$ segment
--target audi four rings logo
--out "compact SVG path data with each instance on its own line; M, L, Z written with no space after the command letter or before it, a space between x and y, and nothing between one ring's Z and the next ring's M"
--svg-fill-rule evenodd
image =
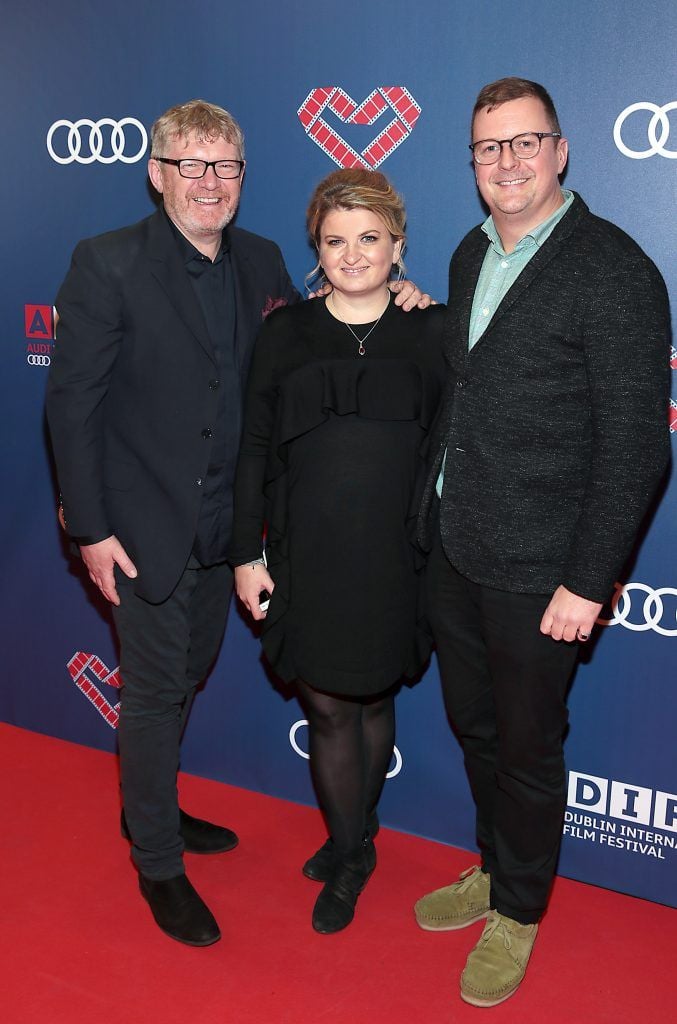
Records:
M309 761L310 755L299 746L296 737L299 729L308 726L308 720L302 719L294 723L290 728L289 737L290 745L297 755ZM399 774L402 769L403 763L403 758L396 745L393 749L393 754L395 762L392 768L386 775L387 779L393 778Z
M144 125L135 118L127 117L118 121L105 117L95 121L83 117L75 122L64 119L57 120L51 125L46 138L47 149L52 159L61 165L76 162L82 164L90 164L96 161L103 164L111 164L117 160L129 164L139 161L146 151L148 138Z
M606 619L601 617L597 620L600 625L607 626L621 625L632 631L641 632L651 630L665 637L677 636L677 589L669 587L654 588L639 582L632 582L625 585L615 584L616 593L611 603L612 618Z
M51 357L47 355L34 354L30 353L27 356L27 363L32 366L49 366L51 362Z
M620 152L631 159L640 160L656 155L671 159L677 159L677 149L667 149L666 144L670 131L670 122L667 114L673 110L677 109L677 100L665 104L661 107L651 102L642 101L631 104L618 115L614 125L613 134L614 141ZM632 149L624 141L621 133L627 119L637 111L646 111L652 113L647 125L647 137L649 145L647 149Z

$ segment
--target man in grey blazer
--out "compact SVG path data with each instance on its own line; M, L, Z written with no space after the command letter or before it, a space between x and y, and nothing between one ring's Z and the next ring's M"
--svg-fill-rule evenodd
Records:
M568 152L550 95L537 83L510 77L488 85L480 93L473 112L471 147L477 184L491 216L464 238L451 259L445 349L450 377L421 514L420 541L431 552L427 575L428 611L436 639L446 708L461 743L477 814L476 825L481 861L454 883L421 898L414 909L419 926L429 930L455 930L487 917L487 924L461 975L461 998L474 1005L490 1007L513 995L523 978L556 867L565 801L565 778L562 742L567 720L566 698L580 643L585 643L623 565L668 460L669 314L665 284L653 263L622 230L592 215L580 197L559 187Z

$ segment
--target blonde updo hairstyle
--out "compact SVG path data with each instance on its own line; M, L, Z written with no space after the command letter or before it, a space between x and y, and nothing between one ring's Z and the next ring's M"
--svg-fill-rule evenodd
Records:
M320 244L322 227L327 214L336 210L350 210L363 208L374 213L382 220L394 241L403 240L397 265L399 276L404 277L405 268L402 256L406 240L405 230L406 222L406 213L403 200L385 176L380 172L363 168L350 168L333 171L318 184L311 198L307 211L307 228L310 240L318 252ZM319 261L306 278L306 288L323 272Z

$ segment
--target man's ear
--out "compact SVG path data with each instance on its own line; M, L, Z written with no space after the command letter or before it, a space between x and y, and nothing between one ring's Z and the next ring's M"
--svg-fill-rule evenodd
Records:
M568 156L568 143L567 139L560 139L558 142L557 151L559 168L558 173L559 175L563 172L567 162Z
M162 172L160 166L155 159L150 158L148 162L148 175L153 186L158 193L162 194L163 188Z

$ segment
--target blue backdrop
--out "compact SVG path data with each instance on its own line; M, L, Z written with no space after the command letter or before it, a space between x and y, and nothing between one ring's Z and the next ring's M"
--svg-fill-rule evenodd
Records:
M156 116L172 104L200 95L232 110L246 131L248 166L239 224L279 241L298 287L313 263L304 235L304 208L313 186L339 162L378 161L406 198L409 216L408 269L413 279L444 300L449 253L469 228L483 218L467 153L469 111L482 84L511 73L542 81L552 92L571 151L566 180L595 211L624 227L659 264L675 302L677 274L674 258L677 138L675 63L677 9L671 0L648 0L640 7L625 0L572 0L564 9L533 0L459 2L455 0L373 3L286 2L273 11L269 0L205 0L190 12L180 2L103 4L102 0L29 1L4 16L0 71L5 102L2 310L6 439L1 452L6 481L0 515L4 570L0 584L0 614L6 630L5 681L0 694L0 717L8 722L104 749L115 749L117 657L108 610L69 564L55 516L55 487L44 427L43 396L52 338L51 305L77 240L133 221L153 209L145 179L146 131ZM573 687L567 753L570 787L560 871L570 876L677 906L677 791L674 676L677 633L675 483L668 483L610 609ZM297 703L271 685L260 663L258 643L233 608L221 657L196 706L184 745L184 769L302 802L314 802L306 764L307 735ZM459 752L445 720L434 663L420 684L400 694L397 752L381 805L386 824L473 849L473 813ZM677 432L677 403L667 411Z

